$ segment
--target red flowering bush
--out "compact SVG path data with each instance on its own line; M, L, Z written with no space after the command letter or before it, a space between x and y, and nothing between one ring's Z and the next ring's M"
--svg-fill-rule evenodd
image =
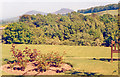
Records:
M25 68L28 62L30 62L35 61L40 54L38 53L36 49L35 48L32 52L30 48L29 50L27 46L23 51L22 51L18 49L15 48L15 44L12 44L12 47L10 52L12 52L12 55L15 60L15 62L14 63L10 63L12 68L13 66L18 65L22 67L21 71L22 69L24 71ZM9 62L8 61L8 63L9 63Z
M59 67L62 62L63 64L63 56L65 53L62 54L62 56L59 56L61 55L57 52L52 52L45 54L39 53L41 52L36 50L38 49L34 49L32 50L27 47L22 51L18 49L16 49L15 44L12 44L12 47L10 52L11 52L14 59L15 59L13 63L8 62L11 66L11 68L15 69L13 68L15 65L19 65L20 66L22 71L24 71L26 67L27 63L33 62L33 63L36 68L33 70L40 72L46 71L49 67L54 66L55 67Z
M50 52L52 53L47 53L47 55L45 57L46 60L49 65L52 66L58 67L62 62L63 64L63 57L64 53L61 57L60 54L57 52Z

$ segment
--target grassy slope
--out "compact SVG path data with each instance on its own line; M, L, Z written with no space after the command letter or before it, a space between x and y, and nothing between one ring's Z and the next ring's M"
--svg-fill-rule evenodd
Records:
M101 15L105 14L118 15L118 10L106 10L108 11L103 11L95 13L96 14ZM83 14L86 15L91 15L91 13L86 13L88 14Z
M106 74L106 75L110 74L114 71L116 70L117 71L118 67L118 65L117 61L116 61L112 63L105 61L95 60L91 60L89 59L96 58L110 58L110 47L98 47L82 46L67 46L55 45L57 46L53 45L26 45L20 44L22 45L17 45L18 50L19 49L22 49L26 47L27 46L32 49L36 48L37 49L44 53L52 51L57 51L61 52L66 51L67 54L65 56L65 60L66 62L70 62L74 67L76 69L78 69L82 71L83 70L87 72L96 72L102 74ZM5 62L3 61L5 58L10 59L11 59L11 53L9 52L10 50L11 45L7 45L3 44L2 47L2 60L4 65ZM117 57L117 54L114 54L114 58ZM115 74L117 74L117 72L114 72L116 73L112 73ZM3 74L6 74L4 71Z

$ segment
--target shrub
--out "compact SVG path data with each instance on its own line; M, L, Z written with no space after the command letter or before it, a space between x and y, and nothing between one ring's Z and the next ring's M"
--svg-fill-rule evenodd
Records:
M63 61L63 56L65 53L65 52L61 55L57 52L50 52L46 54L42 54L39 50L38 52L37 49L34 49L32 50L27 47L23 50L24 51L15 48L16 45L14 44L12 44L12 47L10 52L12 52L12 55L14 59L15 59L13 63L7 62L11 64L11 68L15 69L13 68L16 64L17 65L21 66L21 70L24 71L27 64L28 63L33 62L33 63L36 68L33 70L39 71L37 72L42 72L47 70L48 69L50 68L48 67L54 66L55 67L59 67L61 63L62 65Z
M12 44L12 47L10 52L12 52L12 55L16 62L12 63L11 62L11 66L17 65L21 66L23 71L24 71L25 68L28 62L31 62L37 60L37 59L40 54L40 52L39 54L35 48L32 52L30 48L29 50L27 46L23 51L22 51L18 49L15 48L15 44Z
M47 63L51 66L53 66L58 67L62 62L63 64L63 56L59 56L61 55L57 52L49 52L51 53L47 53L46 58Z

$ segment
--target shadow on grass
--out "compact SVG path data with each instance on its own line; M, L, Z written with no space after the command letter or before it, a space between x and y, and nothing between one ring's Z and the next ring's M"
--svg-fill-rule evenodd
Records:
M89 60L94 60L105 61L110 62L111 60L111 58L102 58L98 59L94 58ZM115 59L114 57L113 61L120 61L120 59Z
M78 71L74 70L70 70L63 73L72 75L83 76L93 76L98 75L99 76L103 74L101 74L90 72Z
M6 59L3 59L4 62L8 64L10 64L18 61L14 60L11 60L4 58Z

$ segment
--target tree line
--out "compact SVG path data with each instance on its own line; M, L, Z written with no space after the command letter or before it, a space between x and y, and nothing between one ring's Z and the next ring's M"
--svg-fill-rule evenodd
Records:
M67 15L63 16L59 14L50 14L50 13L46 15L37 14L35 15L24 15L19 18L19 22L17 22L9 24L8 25L3 32L3 34L2 39L3 43L8 44L14 43L19 44L41 44L58 45L67 45L92 46L99 46L103 45L106 46L110 46L111 39L112 40L116 40L118 35L118 29L117 20L118 20L116 15L105 14L101 16L97 16L99 15L93 13L90 15L84 15L80 13L76 12L71 12L73 13L68 13Z

